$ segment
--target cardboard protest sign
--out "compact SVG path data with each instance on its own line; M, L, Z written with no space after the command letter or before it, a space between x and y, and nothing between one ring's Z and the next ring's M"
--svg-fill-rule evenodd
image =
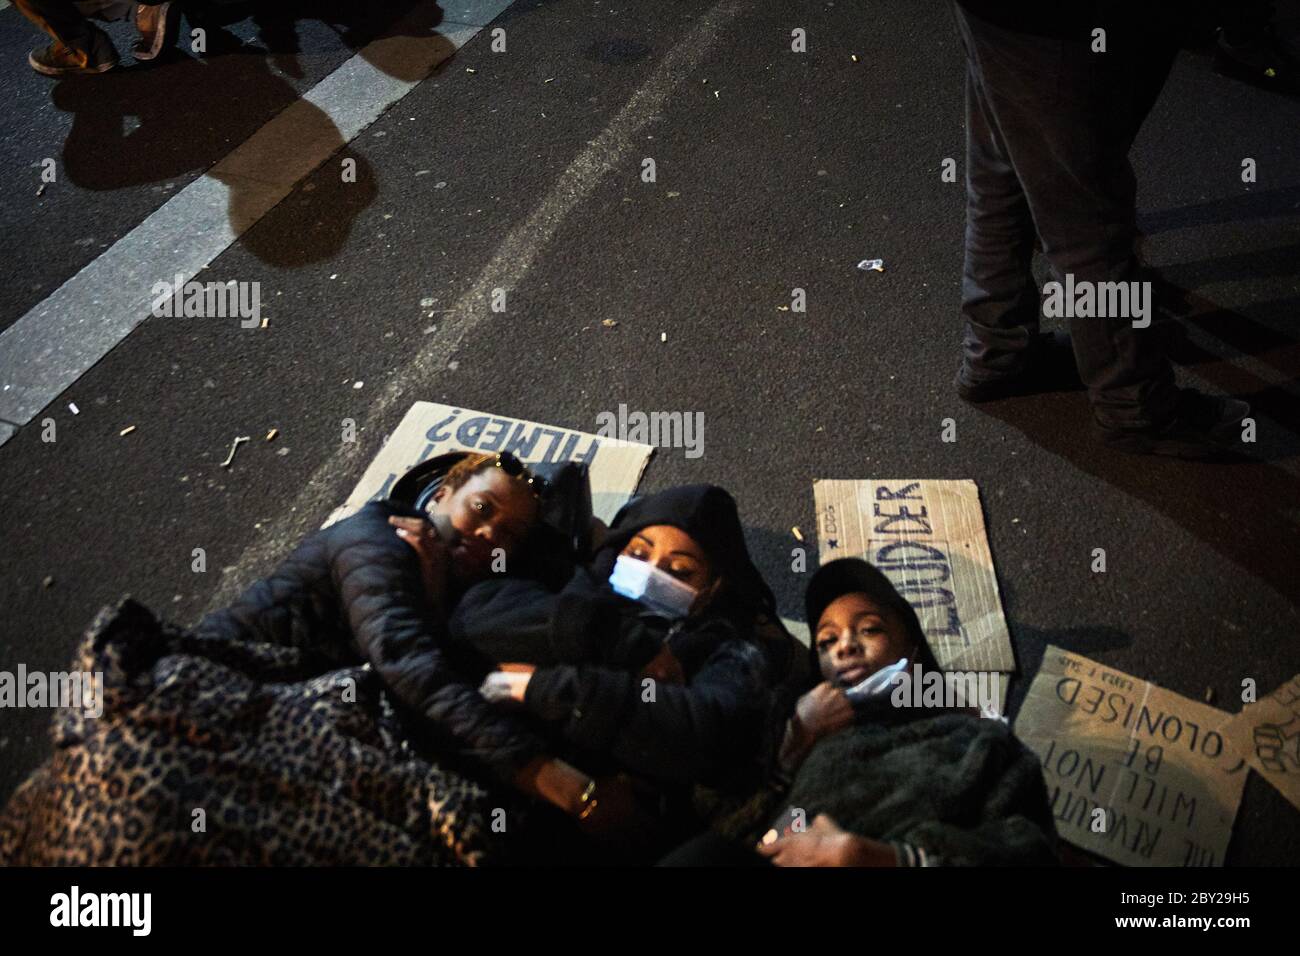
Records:
M1246 704L1241 712L1230 721L1223 732L1230 745L1254 769L1274 786L1296 807L1300 809L1300 675L1296 675L1268 696L1254 703Z
M912 604L941 667L950 670L1014 672L1015 664L976 486L969 480L868 479L860 480L818 480L814 484L819 560L823 564L840 557L863 557L886 574L902 596Z
M1075 845L1126 865L1222 866L1247 774L1245 762L1226 745L1223 729L1233 716L1054 646L1049 646L1016 720L1013 732L1040 757L1058 834Z
M355 512L369 501L385 496L401 475L420 462L450 451L511 452L527 464L571 460L588 464L594 514L607 524L635 491L653 448L623 441L607 442L593 434L436 403L418 402L412 406L369 467L344 504L330 516L327 526Z

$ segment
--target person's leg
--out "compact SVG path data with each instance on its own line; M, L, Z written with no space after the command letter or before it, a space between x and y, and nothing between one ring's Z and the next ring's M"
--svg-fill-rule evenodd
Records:
M23 15L57 42L85 51L89 49L96 29L86 17L71 0L14 0L14 4Z
M1070 273L1076 282L1127 282L1137 278L1135 210L1136 181L1126 155L1143 117L1154 101L1173 58L1161 59L1161 69L1147 68L1142 89L1134 89L1134 71L1126 65L1139 50L1111 29L1108 53L1092 53L1086 39L1060 40L1015 34L962 14L965 34L980 63L985 101L1024 193L1045 253L1059 282ZM1133 329L1131 317L1073 319L1070 330L1080 376L1087 386L1096 418L1104 426L1152 426L1171 417L1177 397L1172 370L1150 330Z
M1031 272L1034 232L1029 206L1004 147L981 84L979 61L968 50L965 89L966 138L966 221L961 299L964 361L959 381L970 384L1023 371L1028 345L1039 324L1039 295Z
M29 56L29 62L34 69L47 75L56 76L74 73L90 73L103 72L117 64L118 55L107 35L92 24L79 7L70 0L14 0L15 5L23 15L53 38L55 42L46 49L33 51Z

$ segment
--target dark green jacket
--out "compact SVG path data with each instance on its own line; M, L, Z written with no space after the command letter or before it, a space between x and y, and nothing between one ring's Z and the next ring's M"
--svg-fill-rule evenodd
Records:
M1056 863L1056 835L1039 760L1000 721L947 712L909 720L861 722L819 742L798 770L786 799L787 810L771 823L790 824L790 808L803 808L809 823L821 812L830 815L841 827L862 835L923 849L930 862L945 865L1015 865Z

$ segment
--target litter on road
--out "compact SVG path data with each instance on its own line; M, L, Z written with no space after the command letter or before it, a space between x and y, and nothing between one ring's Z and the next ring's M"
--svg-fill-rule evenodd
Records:
M884 272L884 267L883 260L879 259L866 259L858 263L858 269L865 271L871 271Z
M226 460L221 463L221 467L230 467L233 461L236 451L240 444L251 440L246 436L242 436L235 438L228 456Z

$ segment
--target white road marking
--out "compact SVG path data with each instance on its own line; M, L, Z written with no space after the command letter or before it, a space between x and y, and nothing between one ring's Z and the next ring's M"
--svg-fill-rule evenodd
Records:
M284 198L300 180L315 170L510 5L513 0L457 0L443 5L444 19L430 35L383 37L372 42L246 140L201 177L182 190L0 335L0 423L0 446L38 414L150 315L152 283L179 275L190 280Z
M645 84L639 88L599 136L584 147L529 216L506 235L472 285L459 298L447 319L443 321L438 342L418 353L393 377L368 411L363 429L395 424L408 403L419 397L416 391L433 391L433 385L446 371L450 357L470 333L489 317L488 302L492 289L512 290L524 277L570 212L586 199L610 170L628 162L643 145L635 136L657 114L664 110L672 93L692 74L719 34L743 7L741 0L725 0L703 16L684 39L668 53ZM359 451L362 443L340 443L339 448L318 467L269 534L244 551L237 561L223 570L223 577L208 607L209 611L230 602L255 576L270 571L270 564L327 517L367 463Z

